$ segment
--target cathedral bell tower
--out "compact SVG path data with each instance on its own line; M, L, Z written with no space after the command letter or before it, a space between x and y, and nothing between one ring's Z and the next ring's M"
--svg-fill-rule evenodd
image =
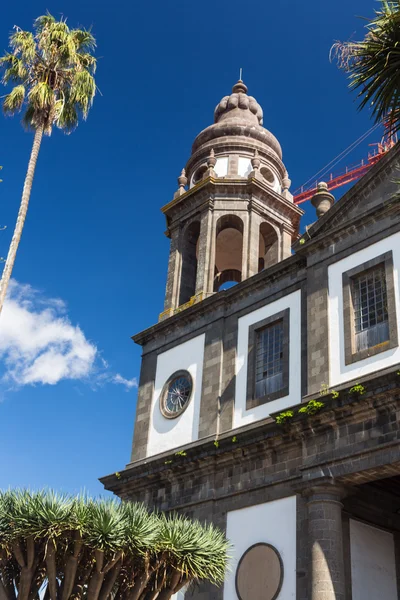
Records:
M167 220L167 235L171 239L164 312L159 316L161 320L217 292L230 283L242 281L291 255L291 243L297 239L301 211L294 203L289 188L291 183L282 160L282 152L279 142L263 125L263 110L255 99L247 94L247 87L240 79L234 86L231 94L220 101L214 112L214 124L203 130L194 141L191 155L178 180L179 187L172 201L162 208Z

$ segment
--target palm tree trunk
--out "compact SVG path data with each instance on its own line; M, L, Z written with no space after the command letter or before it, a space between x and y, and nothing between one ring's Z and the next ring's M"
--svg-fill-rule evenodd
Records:
M29 203L35 169L43 134L43 126L36 129L27 172L25 179L19 211L13 236L10 245L0 284L0 315L2 310L4 303L15 260L18 247L20 242L21 236L25 221Z

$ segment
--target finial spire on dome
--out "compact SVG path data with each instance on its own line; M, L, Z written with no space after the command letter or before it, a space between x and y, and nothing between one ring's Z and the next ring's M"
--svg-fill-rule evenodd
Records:
M243 93L247 94L248 89L247 87L242 80L243 79L239 79L237 83L233 86L232 91L232 93Z
M263 113L261 107L253 97L247 95L247 87L241 79L233 86L232 92L230 96L225 96L218 104L214 112L214 122L217 123L224 120L232 120L248 125L262 125L263 121Z

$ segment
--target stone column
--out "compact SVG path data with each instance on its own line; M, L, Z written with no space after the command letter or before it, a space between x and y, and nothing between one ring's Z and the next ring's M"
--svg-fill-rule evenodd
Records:
M177 307L178 301L178 297L179 275L181 263L181 258L179 248L180 227L177 226L170 230L170 250L168 266L168 271L166 289L164 308L164 312L167 312Z
M291 252L292 238L291 231L283 225L282 224L281 231L281 253L280 260L283 260L288 257L291 256Z
M310 567L309 571L310 589L309 600L345 600L345 582L343 552L342 514L342 506L343 489L333 485L321 485L308 490L306 494L308 501L308 521L310 552Z
M213 279L213 274L210 274L210 269L213 269L213 241L212 237L213 233L212 228L212 220L213 212L211 206L209 206L201 213L200 233L198 247L197 266L196 289L196 295L202 293L206 298L208 293L213 291L212 285Z
M250 277L259 272L259 250L260 240L259 242L260 234L260 217L254 210L250 201L249 206L249 226L248 249L247 264L248 270L245 277Z

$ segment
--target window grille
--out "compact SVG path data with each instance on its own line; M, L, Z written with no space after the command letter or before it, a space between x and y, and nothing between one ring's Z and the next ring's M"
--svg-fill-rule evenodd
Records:
M283 386L283 319L265 328L257 333L256 350L256 366L255 370L256 386L255 394L257 398L265 396L269 394L280 390Z
M389 340L389 331L386 282L385 275L385 267L383 265L365 272L356 277L352 281L352 289L354 313L355 339L356 352L372 347Z

